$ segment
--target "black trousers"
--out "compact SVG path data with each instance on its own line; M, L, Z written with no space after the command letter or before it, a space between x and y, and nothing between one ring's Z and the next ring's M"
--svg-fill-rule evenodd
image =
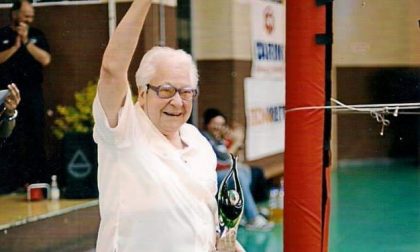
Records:
M270 185L269 184L267 180L265 179L263 171L260 167L255 166L251 166L251 170L252 176L251 183L250 188L251 186L251 191L253 195L255 202L262 202L268 200L269 196Z

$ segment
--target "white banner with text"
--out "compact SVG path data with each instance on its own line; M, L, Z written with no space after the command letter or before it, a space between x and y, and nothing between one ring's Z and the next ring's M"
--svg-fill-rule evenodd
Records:
M252 77L261 78L277 79L284 80L285 76L285 6L283 4L261 0L252 0L250 6L251 20L252 54L252 68L251 75Z
M284 152L285 128L285 84L284 80L268 80L252 78L245 78L244 88L246 121L246 159L250 161L258 159L279 153Z

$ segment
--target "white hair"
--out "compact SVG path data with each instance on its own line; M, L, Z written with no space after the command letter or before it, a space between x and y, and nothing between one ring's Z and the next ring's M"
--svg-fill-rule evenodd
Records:
M180 49L175 49L168 47L163 47L155 46L146 53L141 60L140 65L136 73L136 84L139 90L143 89L153 78L157 71L158 66L160 61L165 60L175 61L178 65L179 64L185 63L189 65L189 69L190 81L192 85L197 86L198 82L198 72L197 67L191 56L191 55Z

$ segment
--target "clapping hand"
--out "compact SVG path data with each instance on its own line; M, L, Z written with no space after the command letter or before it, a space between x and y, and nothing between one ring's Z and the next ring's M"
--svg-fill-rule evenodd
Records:
M26 44L28 41L28 35L29 25L24 22L19 22L19 25L16 26L16 31L18 35L17 40L19 40L21 43Z

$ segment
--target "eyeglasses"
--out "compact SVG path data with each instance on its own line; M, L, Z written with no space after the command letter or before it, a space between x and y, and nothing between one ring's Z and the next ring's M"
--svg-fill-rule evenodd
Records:
M153 86L150 84L146 84L147 90L150 89L156 92L157 96L164 99L168 99L173 97L178 92L180 96L183 100L190 101L194 99L198 94L198 90L190 87L179 88L179 89L175 88L175 87L168 83L167 83L157 86Z

